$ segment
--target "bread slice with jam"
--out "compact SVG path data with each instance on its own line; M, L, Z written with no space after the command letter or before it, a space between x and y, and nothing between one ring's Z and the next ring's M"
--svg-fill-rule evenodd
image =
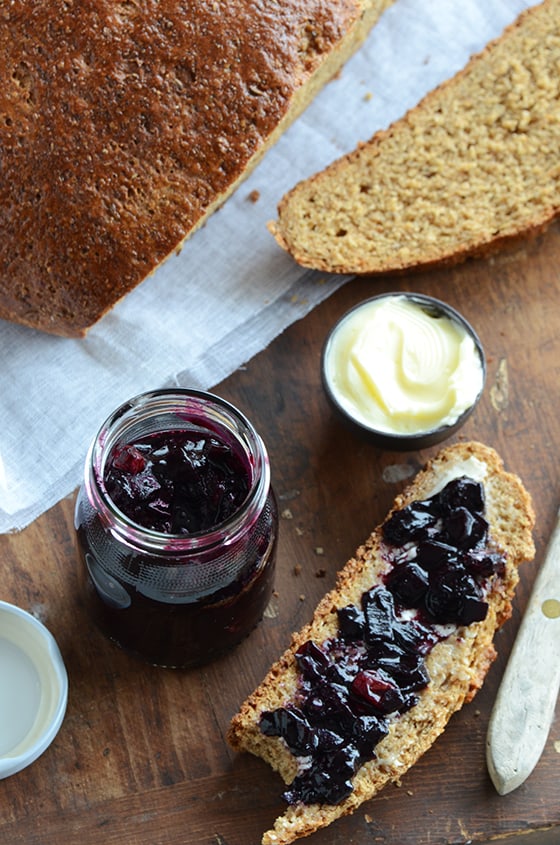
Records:
M251 752L271 765L286 782L286 810L263 836L262 845L286 845L352 812L391 781L398 782L444 730L451 716L476 695L495 656L494 634L509 617L520 564L534 557L532 533L535 518L530 497L519 478L506 471L496 451L476 441L447 447L434 457L395 501L392 510L338 574L336 586L319 603L310 623L294 636L291 644L233 718L227 736L234 749Z

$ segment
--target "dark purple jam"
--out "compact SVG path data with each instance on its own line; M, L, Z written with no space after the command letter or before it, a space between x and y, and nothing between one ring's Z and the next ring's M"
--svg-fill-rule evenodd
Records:
M111 512L102 513L82 490L76 506L76 526L80 553L83 561L84 589L89 610L101 631L124 649L155 665L175 667L188 667L203 664L236 646L259 622L272 593L277 531L277 510L273 491L265 492L258 509L247 506L255 469L239 444L213 432L186 424L183 430L161 431L116 448L109 456L103 480L109 499L140 529L123 535L110 526ZM159 533L143 546L143 529ZM212 532L212 543L206 542L205 535ZM236 519L234 533L231 528L231 517Z
M170 601L167 591L161 582L154 585L134 586L101 568L88 549L86 530L80 528L78 534L85 567L84 594L90 616L102 632L125 651L153 665L176 668L189 668L205 664L228 652L245 639L260 621L271 596L273 585L275 546L274 521L275 507L271 499L262 523L262 538L239 576L226 587L212 592L185 597L181 600ZM139 570L151 561L145 556L131 555L126 563L130 570Z
M148 529L167 534L190 534L208 531L226 520L239 509L250 489L250 469L239 452L231 445L211 433L190 428L186 430L157 432L133 443L119 446L112 453L105 471L105 486L108 494L118 508L136 524Z
M351 605L338 609L338 636L319 644L308 640L295 655L299 671L297 694L294 701L279 709L262 713L260 728L265 735L282 737L291 752L300 759L300 771L284 795L287 803L339 803L353 791L352 776L363 763L374 758L376 745L387 734L389 721L413 707L430 680L424 660L436 643L450 634L443 625L466 626L486 617L485 585L491 576L503 574L504 557L491 549L484 509L484 490L480 483L464 477L449 482L442 491L423 501L417 501L394 513L383 526L384 551L391 567L383 582L363 594L359 606Z

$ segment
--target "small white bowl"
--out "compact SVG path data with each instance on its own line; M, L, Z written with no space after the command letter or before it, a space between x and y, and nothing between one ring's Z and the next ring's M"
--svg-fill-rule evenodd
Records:
M32 615L13 605L0 601L0 748L0 778L5 778L22 770L36 760L53 741L61 725L66 711L68 688L67 673L57 644L50 632Z

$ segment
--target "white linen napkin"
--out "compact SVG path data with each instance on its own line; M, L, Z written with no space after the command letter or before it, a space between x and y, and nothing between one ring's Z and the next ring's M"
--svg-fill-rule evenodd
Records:
M218 212L184 246L180 255L172 257L80 340L55 338L0 320L1 389L0 394L0 533L20 529L79 486L87 447L106 416L122 402L143 391L169 385L211 388L265 347L292 322L300 319L347 279L302 271L282 252L266 229L266 222L274 218L277 201L296 181L313 173L399 117L431 89L462 67L466 61L535 0L398 0L381 18L363 47L263 159L258 168Z

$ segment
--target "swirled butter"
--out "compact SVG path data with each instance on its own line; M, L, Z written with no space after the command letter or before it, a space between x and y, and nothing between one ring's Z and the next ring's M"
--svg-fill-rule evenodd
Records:
M406 295L390 295L369 300L348 313L331 334L324 356L324 374L331 392L342 409L357 421L369 428L392 434L419 434L453 424L475 402L483 387L484 371L480 352L472 336L463 324L437 307Z

